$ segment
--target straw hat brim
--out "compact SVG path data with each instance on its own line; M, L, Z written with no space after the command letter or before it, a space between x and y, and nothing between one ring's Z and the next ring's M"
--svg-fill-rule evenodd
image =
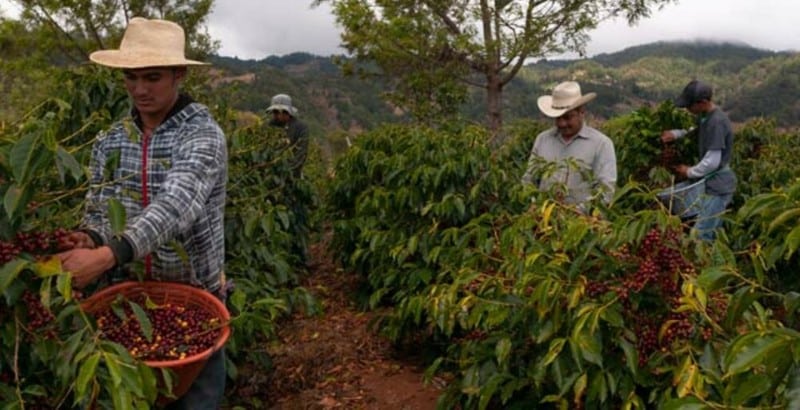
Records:
M166 67L177 66L200 65L209 65L209 63L186 59L172 55L167 56L156 54L144 54L139 50L135 55L121 50L100 50L90 54L89 59L98 64L115 68L123 68L134 69L152 67Z
M556 108L553 107L553 97L549 95L539 97L537 101L538 109L546 116L552 118L557 118L569 111L586 104L591 101L596 97L596 93L591 92L581 96L570 103L570 104Z

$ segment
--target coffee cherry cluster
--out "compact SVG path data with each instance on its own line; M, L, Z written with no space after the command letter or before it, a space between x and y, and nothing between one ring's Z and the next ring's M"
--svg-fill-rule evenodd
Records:
M653 353L659 349L658 326L653 320L648 320L643 318L638 322L637 329L637 335L636 346L638 354L638 365L643 368L646 365L649 358Z
M16 258L19 254L24 252L38 255L53 253L56 248L60 240L69 233L65 230L60 228L50 232L18 232L12 241L0 241L0 265L4 264Z
M607 283L600 281L593 281L591 280L587 282L586 289L586 293L588 297L594 298L606 293L610 289Z
M639 366L645 366L654 353L667 351L675 343L679 343L695 337L707 341L713 337L712 328L696 326L690 313L676 311L680 304L682 275L693 275L695 271L691 263L683 257L680 251L680 231L652 229L646 234L638 248L633 251L625 247L608 254L617 259L620 266L633 266L627 273L618 278L601 282L588 281L586 294L591 297L610 291L615 292L624 307L623 314L633 323L636 337L635 342L639 356ZM725 299L719 296L711 295L707 314L712 318L723 318L726 307Z
M674 144L669 143L665 143L662 147L660 162L660 165L666 168L669 168L675 164L678 154L677 150Z
M41 329L54 322L55 318L51 311L44 307L39 297L29 290L25 290L21 296L27 310L28 326L29 330L33 331Z
M664 325L663 334L661 338L661 345L665 348L675 342L689 339L692 335L694 327L688 316L685 312L675 313L674 312L668 315L667 320Z
M202 352L212 347L221 334L220 320L207 311L196 307L186 307L170 303L155 305L141 297L135 297L130 301L141 306L146 313L152 329L149 340L142 330L140 323L127 302L122 309L110 309L102 311L96 315L97 326L104 338L122 345L136 358L153 361L182 359Z

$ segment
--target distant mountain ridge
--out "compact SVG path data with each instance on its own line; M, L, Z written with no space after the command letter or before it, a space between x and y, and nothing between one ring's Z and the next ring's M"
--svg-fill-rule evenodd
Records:
M717 59L750 61L750 62L775 55L775 52L756 48L744 43L721 42L699 40L688 42L674 42L662 41L630 47L614 53L604 53L596 55L592 59L602 64L613 67L618 67L626 64L630 64L642 58L656 54L663 57L683 58L700 63Z
M618 52L598 55L592 58L571 60L543 60L527 65L504 91L504 116L507 122L522 117L541 118L534 101L562 80L573 79L579 81L585 92L594 91L599 95L590 108L594 115L605 118L627 113L643 104L655 103L675 97L690 79L699 78L714 85L716 101L739 123L758 116L771 116L782 126L795 126L800 123L800 54L762 50L743 44L720 42L693 41L689 42L659 42L627 48ZM349 132L371 128L383 122L402 121L406 119L399 111L382 100L383 84L379 79L363 79L343 76L334 60L343 56L321 57L306 53L295 53L281 57L273 56L258 61L216 56L211 58L212 63L232 77L252 74L255 78L245 86L236 82L222 83L219 87L231 87L232 105L238 109L258 112L268 105L271 95L283 92L293 96L306 120L319 131L341 130ZM484 95L477 90L463 110L465 116L476 121L484 118Z

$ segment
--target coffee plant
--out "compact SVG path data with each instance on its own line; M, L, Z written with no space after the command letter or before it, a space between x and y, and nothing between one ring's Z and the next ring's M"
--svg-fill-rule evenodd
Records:
M370 305L375 306L390 300L397 301L428 286L441 268L441 260L483 258L481 253L463 254L464 247L453 247L454 243L470 243L475 239L457 236L458 228L485 213L508 208L524 209L524 201L512 198L513 193L505 188L503 171L493 166L492 151L484 144L488 134L476 128L466 129L455 135L451 135L424 128L385 127L360 138L337 165L336 178L329 194L328 208L333 219L333 254L342 256L344 265L365 276L374 290L370 296Z
M0 320L0 400L4 409L99 408L150 408L159 397L168 396L173 377L169 371L152 369L140 361L157 353L180 357L206 345L212 331L174 350L143 352L144 344L125 346L130 340L114 331L129 334L148 328L167 345L171 336L158 335L159 316L147 317L134 313L134 322L124 308L101 320L88 315L80 308L80 299L89 295L73 292L70 277L51 256L58 250L55 244L62 234L79 223L86 186L84 167L95 134L123 115L130 105L121 82L110 70L84 68L64 72L63 87L55 96L31 109L23 118L0 129L0 196L4 212L0 213ZM234 290L228 301L235 318L230 325L235 329L229 344L228 367L230 376L236 376L237 364L246 360L256 363L269 362L262 345L273 333L275 319L300 307L314 313L317 304L297 283L302 266L292 248L308 235L309 227L300 213L313 209L314 195L309 183L289 179L288 151L275 135L246 128L228 133L230 160L229 206L226 210L227 277L232 280ZM209 104L223 128L234 129L233 112L223 103ZM129 327L107 326L121 315ZM180 313L177 306L151 311ZM186 319L186 329L205 326ZM147 301L136 301L147 312Z
M631 181L645 183L652 188L659 187L663 188L670 184L669 173L672 167L679 164L694 164L698 158L696 139L689 136L670 143L661 143L661 131L675 129L688 129L693 126L691 115L685 110L677 108L669 102L665 102L655 107L644 106L626 116L613 119L604 124L601 128L614 142L617 154L618 178L619 185L623 185Z
M318 312L317 302L305 289L299 286L300 273L306 267L297 250L306 247L310 230L308 214L314 209L316 199L312 185L304 179L295 179L289 166L291 151L287 147L280 130L256 125L252 127L236 129L229 137L229 170L228 199L226 207L226 262L227 274L233 281L235 290L230 299L230 305L240 318L233 321L233 333L228 345L232 358L228 365L229 373L236 374L236 363L255 363L269 369L271 362L263 347L265 338L274 336L276 319L297 310L313 313Z
M64 125L71 122L80 106L71 105L62 98L54 97L36 107L17 123L5 129L0 139L0 190L4 211L0 217L0 241L2 248L2 264L0 268L0 292L3 296L0 323L3 349L0 355L0 401L8 408L64 408L97 406L123 408L147 406L159 395L154 371L139 363L121 346L99 339L93 320L83 313L73 292L69 275L62 272L58 260L51 257L58 249L58 241L67 228L75 225L79 217L85 180L78 158L85 158L83 147L69 144L82 140L85 131L102 126L101 116L89 116L78 130L67 130ZM85 88L80 91L91 94L91 89Z
M435 130L413 127L387 127L364 135L337 163L336 177L327 206L334 220L333 250L345 268L365 277L371 306L388 305L392 307L376 325L394 341L420 343L435 354L427 375L442 374L452 381L439 403L441 408L758 408L795 405L798 334L791 326L799 304L795 293L775 288L745 263L736 242L697 243L685 223L654 204L653 181L623 183L610 208L599 206L587 215L557 201L556 196L520 185L521 161L528 149L513 144L528 144L532 138L509 138L508 146L492 151L474 130ZM648 111L640 111L632 123L648 123L652 136L618 146L618 156L630 159L627 174L650 178L661 167L660 133L666 127ZM643 143L651 147L654 157L640 163L632 159ZM737 225L752 225L752 216L742 216ZM639 129L621 120L624 129Z

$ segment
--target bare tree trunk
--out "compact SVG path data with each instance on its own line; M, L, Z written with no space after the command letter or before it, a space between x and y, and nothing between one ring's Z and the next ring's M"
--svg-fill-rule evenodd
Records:
M494 73L488 73L487 76L486 90L487 94L487 114L488 126L492 135L492 139L498 136L502 129L503 122L502 111L502 101L503 85L499 76Z

